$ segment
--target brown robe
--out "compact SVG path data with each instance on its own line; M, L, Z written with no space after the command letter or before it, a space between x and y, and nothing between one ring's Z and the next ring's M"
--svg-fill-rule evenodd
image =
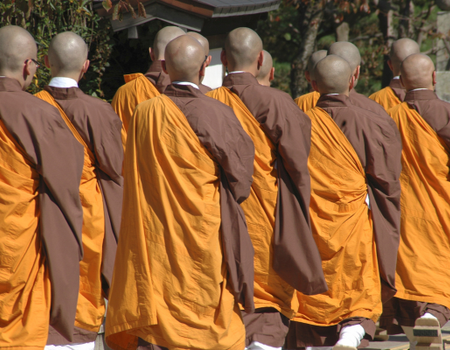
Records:
M288 95L278 90L260 85L252 74L248 73L228 74L223 81L223 86L229 89L239 97L260 125L266 135L276 147L278 161L276 165L278 176L278 197L275 215L274 243L273 252L273 268L283 280L296 289L308 295L324 292L327 288L317 247L311 233L309 223L310 180L307 166L310 144L310 134L311 126L309 118L301 111ZM244 321L246 325L247 334L246 345L255 340L271 346L281 346L287 332L288 319L272 308L260 308L255 315L244 314Z
M158 60L153 62L152 63L145 75L148 79L157 89L160 93L163 93L166 88L170 83L170 79L168 75L163 71L161 62L162 61Z
M428 312L437 317L442 327L450 318L450 311L447 307L438 304L399 299L395 297L383 305L383 314L380 319L380 327L387 330L389 334L396 334L403 333L401 326L406 326L413 327L417 318L421 317L424 313ZM404 100L410 107L415 109L420 115L431 127L435 131L448 147L450 147L450 104L439 99L435 92L428 90L407 91Z
M401 170L401 142L397 129L393 130L390 124L380 119L378 115L367 110L353 105L350 98L344 95L325 95L320 98L316 106L321 108L329 114L353 146L366 173L375 240L377 248L377 255L382 286L382 300L389 300L395 293L395 277L396 259L400 236L400 185L399 178ZM366 339L371 339L375 331L374 321L362 318L352 318L334 326L326 327L315 326L302 323L292 322L287 339L288 348L295 348L307 346L330 346L335 344L338 339L338 333L344 325L361 324L366 330Z
M20 146L36 168L40 175L39 196L40 219L39 226L46 253L52 286L50 324L70 341L73 333L78 294L79 278L79 262L83 255L81 242L82 212L79 194L79 187L84 158L83 146L77 141L56 109L45 102L23 91L18 81L8 78L0 78L0 117L9 132Z
M95 166L97 175L104 201L105 231L102 254L102 276L104 280L102 284L104 295L108 296L108 290L111 283L120 224L122 204L123 180L122 175L123 149L120 141L121 121L109 104L85 94L78 88L59 88L47 86L45 88L55 99L62 108L85 142L95 156ZM97 333L91 332L76 327L72 343L81 343L95 340ZM47 344L69 344L54 331L50 328L49 337Z
M213 89L211 89L211 88L205 85L201 84L198 85L200 91L204 94L205 94Z
M390 82L389 86L393 91L395 95L399 98L399 100L403 102L405 100L406 92L404 88L401 83L400 79L398 78L396 79L392 79Z

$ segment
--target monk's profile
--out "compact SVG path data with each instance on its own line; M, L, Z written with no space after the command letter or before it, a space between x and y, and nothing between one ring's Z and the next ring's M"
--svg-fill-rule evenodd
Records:
M271 55L268 51L264 50L263 51L264 55L263 62L262 66L258 75L256 78L261 85L270 87L271 83L274 79L275 68L273 66L273 59Z

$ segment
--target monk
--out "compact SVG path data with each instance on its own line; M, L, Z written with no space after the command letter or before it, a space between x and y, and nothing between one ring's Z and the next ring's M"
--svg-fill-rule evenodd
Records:
M404 101L391 109L389 113L398 126L403 142L401 183L402 188L401 201L402 212L401 219L401 236L396 273L396 284L398 291L391 303L385 304L380 326L387 329L390 334L401 333L403 329L411 342L419 342L415 349L442 349L442 341L440 329L450 318L450 272L448 268L448 262L450 258L450 185L448 181L449 172L450 130L450 104L439 99L434 92L436 77L434 65L428 56L421 54L414 54L407 57L401 65L400 73L401 81L407 92Z
M306 112L307 111L315 106L320 96L320 93L316 91L311 92L306 94L299 97L294 100L301 109ZM320 50L313 53L308 60L307 66L307 70L305 70L305 77L307 81L311 84L313 77L314 68L317 63L327 55L327 50Z
M85 148L84 166L79 191L83 209L82 242L84 253L79 269L80 286L78 292L77 310L73 337L71 343L62 337L51 326L47 343L49 345L58 345L50 348L67 348L63 345L84 344L84 349L94 349L95 341L105 313L104 296L107 296L112 277L117 240L119 234L122 197L122 172L123 150L120 140L121 122L109 104L85 94L78 87L78 82L89 67L88 52L87 45L81 37L72 32L65 32L57 35L51 40L45 62L51 72L52 78L48 86L36 96L58 108L62 120L68 125L75 137Z
M389 120L389 116L387 114L385 110L381 105L377 103L365 96L356 92L355 89L357 83L360 75L361 61L361 56L359 51L357 47L353 44L349 42L334 42L328 50L328 54L333 54L345 59L349 64L353 72L355 82L353 87L350 91L349 97L353 105L369 110L378 114L381 118L385 120Z
M114 110L119 116L123 123L121 135L124 150L126 145L126 137L129 123L135 108L141 102L159 95L164 92L165 88L170 84L170 80L167 74L163 72L161 63L164 59L164 53L166 45L172 40L179 36L186 34L181 28L173 26L168 26L161 29L156 35L152 47L148 49L152 63L145 75L139 73L124 75L125 85L119 88L113 98L111 104Z
M268 51L264 50L263 51L264 56L262 65L258 75L256 78L261 85L270 87L271 83L274 79L275 68L273 66L273 60L271 55Z
M291 325L287 340L287 349L295 349L313 346L334 346L333 350L354 349L367 345L374 335L376 322L382 313L382 295L387 296L395 291L394 281L397 249L399 241L400 207L400 168L401 146L397 133L374 113L353 105L348 95L354 83L353 71L347 61L336 55L329 55L317 63L314 72L313 87L322 94L316 106L307 112L312 121L311 152L308 165L311 176L311 204L310 209L312 230L322 258L322 265L329 290L321 295L308 296L298 292L299 307Z
M107 343L114 349L194 349L243 349L245 345L245 330L237 302L242 302L250 313L253 309L253 250L239 203L248 197L252 182L254 146L230 108L204 95L198 88L200 77L205 73L204 50L196 39L186 35L175 39L168 44L165 51L165 69L173 83L166 88L164 94L142 103L136 108L129 131L129 137L125 160L125 174L124 203L121 232L117 253L106 326Z
M2 199L0 203L0 225L2 232L0 236L0 349L43 349L46 343L50 323L57 331L70 340L73 332L79 281L79 262L83 255L81 242L82 210L78 191L83 164L83 148L73 136L66 124L62 121L57 109L24 91L30 84L38 67L36 43L31 35L21 27L5 26L0 29L0 188Z
M212 57L209 53L209 42L207 38L196 32L187 32L187 36L188 35L194 38L198 41L199 41L203 48L204 48L205 54L205 67L208 67L211 62L212 58ZM200 91L206 94L207 92L211 91L211 88L203 84L202 85L203 78L204 80L204 75L200 77L200 82L199 87Z
M368 97L383 106L386 111L395 106L403 102L405 97L406 92L400 82L400 67L403 60L407 57L413 54L420 53L420 49L418 44L415 41L408 38L403 38L396 41L392 44L389 56L388 64L394 76L391 80L390 85L371 95Z
M230 73L225 77L222 87L207 94L232 107L240 122L255 144L255 156L253 172L254 180L250 197L241 204L246 217L249 233L255 249L255 265L254 298L256 310L255 314L243 313L246 330L246 349L281 349L288 330L289 320L296 313L292 304L295 288L309 295L325 292L327 288L325 283L318 249L312 237L309 222L310 183L307 162L310 145L310 120L297 106L287 94L276 89L260 85L256 79L263 62L262 40L254 31L248 28L237 28L229 33L225 41L224 49L221 54L222 62Z

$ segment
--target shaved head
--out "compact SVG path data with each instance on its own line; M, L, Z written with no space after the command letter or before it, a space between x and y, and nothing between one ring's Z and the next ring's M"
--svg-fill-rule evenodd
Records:
M0 28L0 75L10 77L22 74L24 63L27 59L37 59L37 49L36 44L32 36L23 28L11 25Z
M331 54L322 59L315 65L314 72L314 81L317 85L318 91L322 94L336 93L341 94L348 94L351 77L353 72L348 62L344 59L336 55Z
M88 48L84 40L78 35L72 32L64 32L56 35L50 42L48 53L48 60L50 68L52 72L52 76L60 76L67 77L78 76L82 70L88 55Z
M225 51L227 66L231 71L246 71L250 72L254 75L257 76L259 72L258 63L260 58L263 58L262 54L263 46L262 40L256 32L248 28L242 27L235 29L229 33L225 41ZM260 64L262 65L262 59Z
M263 51L264 57L262 66L260 71L257 77L256 77L259 83L266 86L270 86L270 82L273 78L270 77L273 66L273 60L271 55L268 51L264 50Z
M205 52L205 56L208 56L209 54L209 42L205 37L200 34L196 32L189 32L186 34L196 39L203 47Z
M328 55L336 55L346 60L349 64L353 72L354 72L361 63L361 56L358 48L353 44L349 42L334 42L328 50Z
M312 74L313 73L314 67L317 63L325 57L327 56L327 51L325 50L320 50L315 52L308 58L307 69L310 74Z
M156 34L153 45L152 50L153 48L153 55L152 60L163 60L166 47L170 41L178 37L186 34L181 28L173 26L168 26L163 28Z
M396 41L392 44L389 56L391 64L391 68L393 72L394 76L398 76L400 73L400 68L403 61L405 59L410 55L420 53L420 49L418 44L413 40L407 38L403 38Z
M430 58L426 55L420 53L411 55L404 59L401 65L400 71L402 83L407 91L420 88L426 88L434 91L435 68L434 64Z
M165 64L168 75L169 74L171 81L186 81L196 83L194 84L199 84L199 75L202 68L202 65L205 60L204 50L201 44L194 38L188 35L183 35L171 41L167 46L165 52Z

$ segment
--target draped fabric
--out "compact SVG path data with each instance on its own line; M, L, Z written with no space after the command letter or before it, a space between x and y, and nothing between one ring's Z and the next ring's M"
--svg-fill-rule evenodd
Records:
M75 322L75 326L94 332L98 331L102 323L105 310L105 305L102 290L102 281L101 277L102 263L102 253L105 234L105 223L103 199L96 173L95 162L95 157L63 110L58 104L51 94L44 90L36 94L37 97L49 103L58 109L62 117L76 138L84 147L84 162L80 185L80 198L83 211L82 242L84 255L82 261L80 261L80 283Z
M111 105L122 121L122 130L121 134L122 138L122 142L125 150L126 143L127 132L135 107L140 103L156 96L160 95L160 93L157 89L143 73L136 73L123 76L124 77L126 84L119 88L113 98Z
M309 169L311 177L311 199L310 212L313 235L321 255L323 269L329 290L321 295L309 296L298 293L299 309L293 321L322 326L330 326L352 317L366 317L376 322L382 311L381 288L371 214L365 202L368 193L365 172L352 145L330 116L322 108L316 107L307 112L311 119L312 125L311 150L309 160Z
M369 96L369 98L380 104L387 112L390 108L394 107L402 102L395 93L393 89L389 86Z
M107 343L114 349L136 349L138 336L147 342L172 349L243 349L245 332L237 303L228 288L227 273L220 236L221 214L220 209L219 168L190 126L186 118L176 105L165 94L142 103L137 107L129 129L125 165L124 209L106 324Z
M300 108L301 109L305 112L315 107L319 98L320 98L320 93L316 91L311 92L296 98L294 101Z
M401 236L396 273L397 298L439 304L450 308L450 283L448 265L450 258L450 215L449 148L433 129L419 114L419 113L405 102L390 110L389 113L396 123L401 134L403 146L402 159L402 172L400 177L402 189L401 196Z

